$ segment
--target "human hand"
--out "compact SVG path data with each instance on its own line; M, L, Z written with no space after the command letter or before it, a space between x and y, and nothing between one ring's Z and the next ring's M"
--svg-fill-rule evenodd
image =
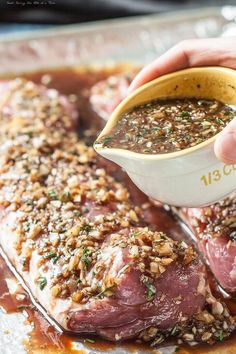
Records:
M186 40L174 46L165 53L141 70L132 82L129 88L129 93L130 93L142 85L156 78L165 74L186 68L204 66L222 66L234 69L236 69L236 37L230 38L218 38L200 39ZM226 163L236 163L236 118L229 123L216 140L214 148L216 156L222 161Z

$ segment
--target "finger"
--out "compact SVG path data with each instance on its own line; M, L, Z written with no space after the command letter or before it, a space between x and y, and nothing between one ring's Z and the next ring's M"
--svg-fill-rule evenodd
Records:
M228 125L222 132L217 139L214 146L214 150L217 157L219 159L223 162L229 164L236 163L236 117L233 121L228 124Z
M201 39L187 40L180 43L175 46L140 71L131 84L128 92L130 93L142 85L162 75L182 69L195 66L217 65L226 66L232 68L236 68L236 38L211 38L207 39Z

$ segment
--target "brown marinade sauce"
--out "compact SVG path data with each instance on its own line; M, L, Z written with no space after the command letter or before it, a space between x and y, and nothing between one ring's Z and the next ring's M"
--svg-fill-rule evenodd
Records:
M116 125L109 134L103 137L98 143L104 147L113 148L120 148L144 154L160 154L174 152L195 146L212 137L218 133L235 117L236 113L233 108L218 101L194 98L186 98L182 99L176 99L154 100L144 104L135 107L123 114Z

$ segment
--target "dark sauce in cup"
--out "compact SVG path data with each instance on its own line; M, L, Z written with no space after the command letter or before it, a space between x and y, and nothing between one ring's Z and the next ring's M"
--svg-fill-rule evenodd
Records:
M122 114L118 122L108 135L104 136L99 140L96 143L104 147L113 148L120 148L144 154L160 154L174 152L189 148L201 143L217 134L236 116L236 112L234 108L219 101L194 98L186 98L182 99L176 99L154 100L144 104L136 106L130 110Z

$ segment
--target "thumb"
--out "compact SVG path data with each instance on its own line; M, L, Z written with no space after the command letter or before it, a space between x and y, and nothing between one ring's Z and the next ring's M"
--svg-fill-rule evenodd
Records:
M236 163L236 118L234 118L221 133L215 142L214 149L217 158L221 160L221 161L225 163L230 164Z

